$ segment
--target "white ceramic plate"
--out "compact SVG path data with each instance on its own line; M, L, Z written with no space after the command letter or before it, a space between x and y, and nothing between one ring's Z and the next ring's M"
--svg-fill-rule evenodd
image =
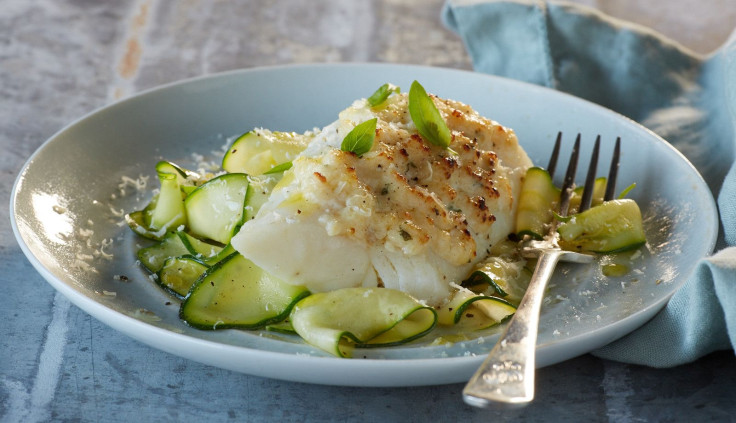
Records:
M619 188L638 183L631 195L641 204L649 242L626 277L603 278L599 265L559 267L544 308L538 342L538 367L581 355L627 334L651 318L690 275L699 259L712 251L718 230L715 204L705 183L686 159L654 134L622 116L587 102L548 89L471 72L414 66L349 64L282 67L245 70L204 77L155 89L94 112L65 128L48 140L28 161L16 181L10 204L13 229L26 256L46 280L79 307L112 327L155 348L215 366L261 376L314 383L362 386L405 386L462 382L469 378L498 337L497 331L485 332L478 338L450 345L430 346L431 337L401 348L358 350L354 359L333 358L287 335L229 330L213 332L191 329L177 319L178 304L150 281L136 263L135 252L143 241L121 224L121 212L139 209L150 199L150 191L119 190L124 177L148 176L151 185L157 185L154 166L162 157L188 166L197 161L193 153L211 156L226 144L227 138L260 126L276 130L302 131L326 125L356 98L365 97L386 81L406 89L415 78L430 92L470 104L483 114L516 130L522 144L535 162L544 164L558 130L568 134L568 149L576 133L583 133L582 157L587 157L596 134L602 134L602 163L608 162L615 137L622 136L623 152ZM119 275L127 275L129 282L120 281Z

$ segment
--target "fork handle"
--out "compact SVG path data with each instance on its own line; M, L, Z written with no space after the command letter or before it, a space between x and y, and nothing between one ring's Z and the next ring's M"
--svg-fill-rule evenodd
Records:
M514 408L523 406L531 402L534 396L535 352L541 305L546 287L563 252L559 250L544 250L539 257L534 273L526 292L514 315L500 338L483 363L466 385L463 391L463 398L467 404L479 407L487 407L495 405Z

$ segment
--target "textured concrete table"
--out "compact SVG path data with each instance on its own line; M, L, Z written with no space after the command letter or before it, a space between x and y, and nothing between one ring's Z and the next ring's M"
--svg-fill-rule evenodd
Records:
M152 349L105 327L55 292L28 263L13 238L6 206L0 207L0 368L0 422L31 421L267 421L489 421L493 419L532 421L729 421L736 413L736 368L732 351L719 352L684 367L660 370L609 362L586 355L539 371L537 401L528 408L511 412L481 411L464 405L460 396L462 385L385 389L318 386L258 378L213 368ZM410 63L459 68L471 67L460 41L439 24L441 1L387 0L345 2L341 0L221 2L157 0L104 2L3 0L0 9L0 203L8 205L12 182L26 159L43 141L72 120L96 108L150 87L188 77L244 67L307 62L370 61ZM722 30L704 40L690 39L693 48L712 49L728 31ZM721 27L733 24L731 12L722 14ZM660 16L652 22L665 26ZM605 2L581 1L593 5Z

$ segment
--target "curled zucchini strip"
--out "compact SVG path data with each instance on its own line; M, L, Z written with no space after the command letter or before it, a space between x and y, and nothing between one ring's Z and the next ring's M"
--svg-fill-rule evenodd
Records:
M501 323L513 315L516 310L516 306L501 298L493 296L479 295L465 289L459 289L453 295L450 300L437 310L439 324L444 325L454 325L457 329L466 330L478 330L488 328Z
M151 229L145 221L147 210L134 211L125 215L125 220L128 225L136 234L152 240L161 241L167 233L166 229L158 230Z
M130 228L136 233L147 238L161 241L167 233L187 224L187 217L183 201L184 197L190 192L196 188L196 183L201 179L199 175L191 171L184 169L173 163L165 161L159 161L156 166L156 170L160 184L160 190L143 210L135 211L125 215L125 219Z
M157 273L163 266L167 259L189 254L193 254L193 252L189 247L187 238L183 232L169 232L161 241L151 246L140 249L136 255L141 264L153 273Z
M186 181L185 177L180 173L185 171L170 162L161 161L157 164L156 169L160 185L160 192L154 196L148 205L142 210L126 214L125 218L127 223L132 230L140 235L150 239L161 240L165 237L167 233L187 223L186 212L184 208L183 197L181 187L182 181Z
M150 211L150 215L149 228L156 230L167 230L170 228L176 228L181 225L185 225L187 221L180 184L181 176L177 167L168 162L162 161L157 164L156 169L161 187L158 196L155 201L155 205Z
M346 288L329 292L314 294L300 301L294 308L291 314L291 320L294 330L308 343L339 357L351 357L354 347L372 347L400 345L421 337L433 329L437 319L435 311L431 308L423 305L407 294L400 291L382 288Z
M290 132L271 131L264 129L256 129L241 136L234 141L223 158L222 165L223 169L231 173L235 172L253 175L262 175L277 166L290 161L306 148L307 144L311 141L312 135L301 134Z
M181 299L186 295L194 284L199 278L208 268L206 264L192 256L185 255L180 257L172 257L166 260L163 266L159 272L157 282L167 291Z
M188 228L194 235L216 241L225 244L229 243L230 239L243 223L244 215L245 199L249 183L247 175L239 173L228 173L211 179L190 193L184 201L184 207L188 221Z
M155 274L160 271L168 259L188 255L205 261L218 256L222 250L222 247L203 242L182 231L167 233L161 241L151 246L143 248L138 251L137 256L142 265ZM205 264L213 264L208 262Z
M193 327L211 330L229 328L255 329L284 320L289 314L294 304L310 293L303 287L288 284L272 276L238 253L234 253L206 270L191 289L181 304L179 317Z
M229 245L208 257L201 253L194 253L168 257L161 268L158 272L157 282L166 291L178 298L182 299L187 295L191 288L208 268L231 255L236 251Z
M555 210L560 197L560 190L554 184L548 172L542 168L532 167L527 170L524 180L519 198L516 227L516 233L521 237L528 235L536 239L541 239L547 231L547 227L554 217L553 210Z
M560 224L558 231L560 238L560 246L567 250L601 253L615 253L638 248L646 243L641 213L639 207L633 200L624 199L608 201L574 216L570 221Z
M516 260L509 260L499 257L488 257L462 284L462 286L469 289L474 292L481 293L485 295L501 297L513 304L518 304L521 300L526 290L531 279L532 273L526 266L526 260L522 259Z
M292 335L298 335L294 329L291 323L290 319L287 318L286 320L272 324L266 325L264 330L275 332Z

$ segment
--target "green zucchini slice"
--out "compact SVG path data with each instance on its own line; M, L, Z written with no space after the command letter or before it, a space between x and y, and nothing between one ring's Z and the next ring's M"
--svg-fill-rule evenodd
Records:
M266 325L265 328L268 331L292 335L298 335L294 329L289 318L282 321L272 324Z
M289 162L306 148L307 144L311 141L312 135L284 132L271 131L264 129L257 129L244 134L235 140L223 158L222 168L231 173L246 173L250 175L260 175L283 163Z
M407 294L397 290L382 288L345 288L333 291L311 295L298 303L291 312L291 320L294 330L308 343L338 357L350 357L355 347L367 347L390 346L403 344L423 336L434 328L437 319L435 310L423 305Z
M521 237L528 235L536 239L542 239L547 232L547 228L554 218L554 214L560 197L560 189L555 186L548 172L540 167L532 167L527 170L522 186L517 211L516 234Z
M271 175L267 176L250 176L248 189L245 200L245 212L244 221L252 220L260 209L263 204L267 201L274 187L279 181L281 179L281 175Z
M210 260L218 256L223 248L202 241L182 231L167 233L161 241L149 247L142 248L138 251L137 256L142 265L155 274L160 271L164 264L168 259L187 255L190 255L202 260Z
M158 163L156 167L158 176L160 183L160 192L154 199L151 204L151 208L147 208L146 213L144 216L148 227L154 230L165 230L174 229L187 223L186 213L184 208L183 197L179 181L181 176L177 167L168 162L163 161Z
M132 231L139 235L152 240L161 241L168 232L165 230L153 230L149 228L148 224L145 223L145 210L139 210L126 214L125 217L126 222Z
M202 260L207 266L211 266L219 262L236 252L236 251L231 244L228 244L223 248L215 255L207 257Z
M204 261L208 261L219 255L223 248L222 246L212 244L199 239L186 233L181 232L182 239L190 253L198 259Z
M306 288L285 283L269 274L238 253L234 253L206 270L189 292L181 304L179 317L192 327L209 330L230 328L257 329L273 323L279 322L287 318L294 304L309 294Z
M227 244L243 223L245 199L249 182L247 174L237 173L229 173L214 178L199 187L186 197L184 204L188 221L189 230L196 236L213 240L223 244Z
M143 266L153 273L158 273L169 258L192 254L191 247L185 233L180 232L168 232L160 242L148 247L140 249L137 254L138 259Z
M512 316L516 310L516 306L502 298L493 296L478 295L468 290L461 289L455 292L449 301L437 310L439 324L448 326L453 325L459 330L478 330L488 328L499 324Z
M157 173L167 173L176 175L178 183L182 188L195 185L200 179L200 175L195 172L183 168L171 162L165 161L159 161L156 166Z
M568 221L561 224L558 228L560 247L568 250L601 253L614 253L634 249L644 245L646 241L640 209L635 201L627 199L609 201L575 215Z
M181 299L185 297L193 285L209 267L194 257L185 255L180 257L172 257L166 260L158 274L158 283L166 290Z
M148 205L142 210L126 214L125 219L130 228L136 233L149 239L162 240L167 232L174 230L186 224L187 222L183 199L186 194L186 189L194 189L194 182L198 175L193 172L184 169L170 162L161 161L156 164L156 169L160 184L160 192L154 196Z
M594 207L603 203L607 182L607 178L603 177L599 177L595 179L594 184L591 205L590 207ZM584 186L575 187L570 197L569 210L568 216L577 213L581 203Z
M491 257L480 263L479 267L462 283L462 286L474 292L482 293L485 295L501 297L514 304L518 304L523 296L531 279L532 273L526 266L526 260L522 259L514 260L508 260L501 257Z

